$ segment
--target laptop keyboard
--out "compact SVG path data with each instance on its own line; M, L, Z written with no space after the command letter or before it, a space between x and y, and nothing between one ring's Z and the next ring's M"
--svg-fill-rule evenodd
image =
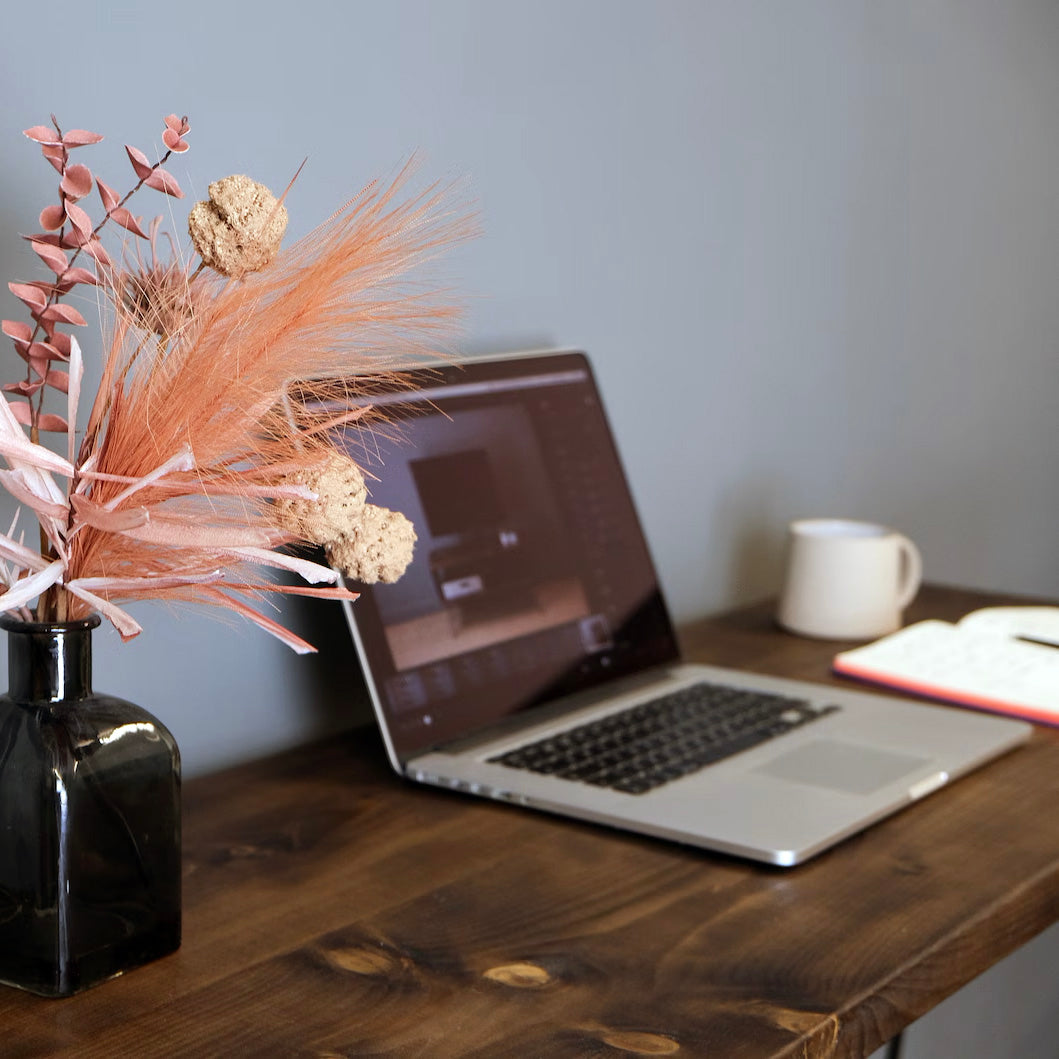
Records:
M632 794L641 794L835 711L838 707L815 708L807 700L702 682L488 759L506 766L569 779Z

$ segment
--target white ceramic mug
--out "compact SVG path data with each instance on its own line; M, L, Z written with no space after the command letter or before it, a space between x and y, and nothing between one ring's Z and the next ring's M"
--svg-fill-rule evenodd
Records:
M807 519L790 523L786 574L777 617L781 625L794 632L811 637L830 639L871 639L895 631L901 625L901 613L917 593L922 577L922 563L919 551L908 538L885 526L845 519Z

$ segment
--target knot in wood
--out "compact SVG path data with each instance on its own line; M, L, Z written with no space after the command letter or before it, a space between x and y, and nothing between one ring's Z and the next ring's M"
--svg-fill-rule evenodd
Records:
M518 962L490 968L483 973L483 977L488 979L513 988L540 988L551 983L552 977L545 969L535 964L523 962Z
M638 1031L614 1031L602 1034L600 1038L602 1042L614 1048L634 1054L651 1056L672 1054L680 1050L680 1044L668 1036Z
M324 957L331 966L338 970L365 976L389 975L395 968L395 959L386 951L360 947L349 947L347 948L334 948L322 950Z

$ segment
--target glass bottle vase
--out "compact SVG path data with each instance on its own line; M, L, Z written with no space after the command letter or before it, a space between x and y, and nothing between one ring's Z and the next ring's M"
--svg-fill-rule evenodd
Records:
M4 614L0 622L8 638L9 692L0 698L0 981L49 997L68 996L179 948L181 927L180 755L174 738L160 722L135 704L91 690L91 635L100 618L54 623L22 622Z

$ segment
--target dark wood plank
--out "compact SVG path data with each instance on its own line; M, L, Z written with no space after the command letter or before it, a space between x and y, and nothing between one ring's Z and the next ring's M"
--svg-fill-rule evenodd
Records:
M413 1056L862 1056L1059 917L1059 737L1041 728L1029 745L796 870L772 869L403 783L388 771L376 733L367 730L189 783L186 791L185 942L178 954L67 1001L47 1001L0 989L5 1056L366 1055ZM695 658L824 680L836 645L797 639L775 629L767 603L685 630ZM956 590L930 589L912 614L956 617L987 599Z

